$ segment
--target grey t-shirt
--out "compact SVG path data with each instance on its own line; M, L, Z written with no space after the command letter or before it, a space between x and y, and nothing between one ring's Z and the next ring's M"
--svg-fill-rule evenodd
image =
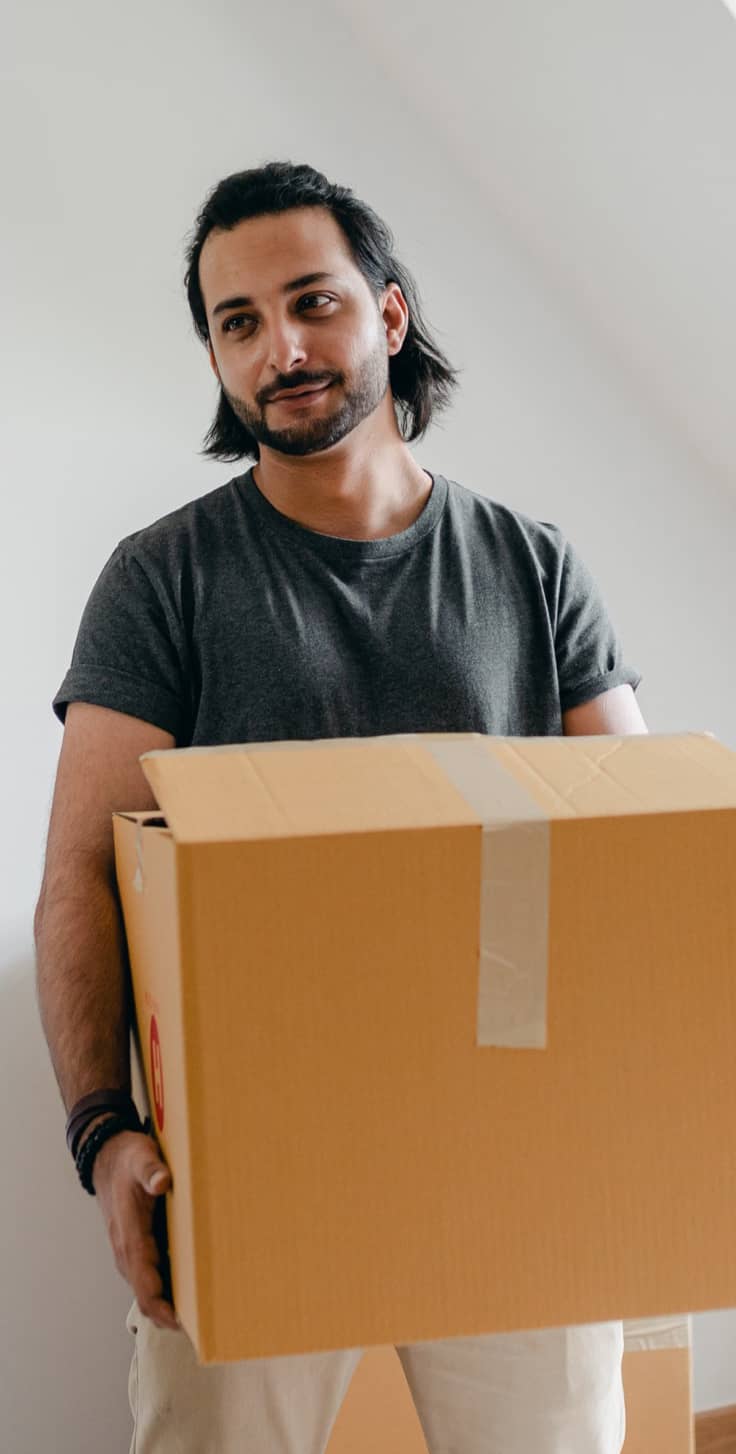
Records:
M642 676L627 665L601 594L585 564L557 526L531 518L436 474L424 511L407 529L389 538L356 541L317 533L283 515L261 494L250 470L119 541L94 585L82 615L70 667L52 703L62 723L68 702L79 699L133 715L172 733L178 746L452 731L517 736L562 734L561 712L625 682L637 688Z

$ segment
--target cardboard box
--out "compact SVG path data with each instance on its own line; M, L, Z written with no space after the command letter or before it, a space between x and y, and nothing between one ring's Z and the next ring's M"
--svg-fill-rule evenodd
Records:
M730 1306L736 1304L736 1144L728 1132L736 1111L736 754L708 735L508 739L452 734L177 750L145 754L140 761L164 814L115 814L115 848L148 1096L174 1180L168 1210L174 1297L202 1363L343 1347L368 1346Z
M687 1315L677 1318L624 1321L624 1349L622 1372L626 1406L626 1436L622 1454L694 1454L694 1423L692 1405L691 1318ZM336 1419L327 1445L326 1454L416 1454L428 1454L427 1443L398 1357L393 1345L367 1349L357 1368Z
M624 1353L622 1370L626 1404L627 1433L622 1454L695 1454L695 1426L693 1405L692 1322L690 1314L665 1318L624 1321Z

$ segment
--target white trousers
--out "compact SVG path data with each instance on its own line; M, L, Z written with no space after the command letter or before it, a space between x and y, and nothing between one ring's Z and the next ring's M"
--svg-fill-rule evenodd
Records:
M622 1379L623 1325L617 1322L396 1345L430 1454L620 1454L625 1439L625 1409ZM135 1426L130 1454L324 1454L331 1430L362 1353L362 1348L245 1360L237 1363L200 1367L186 1332L159 1330L133 1302L125 1324L135 1341L128 1391Z

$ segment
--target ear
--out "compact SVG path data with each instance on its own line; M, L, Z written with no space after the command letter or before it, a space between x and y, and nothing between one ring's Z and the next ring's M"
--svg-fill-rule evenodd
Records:
M220 381L220 377L218 368L211 342L212 341L208 340L208 352L210 364L211 367L219 382Z
M399 353L403 345L409 322L409 310L398 283L390 283L385 291L383 303L379 309L385 329L390 352ZM398 343L397 347L391 348L392 343Z

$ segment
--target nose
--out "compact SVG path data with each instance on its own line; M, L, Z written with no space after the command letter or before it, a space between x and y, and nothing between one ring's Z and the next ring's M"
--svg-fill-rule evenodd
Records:
M293 388L310 386L315 380L305 376L307 353L302 341L303 324L300 320L281 317L272 321L267 334L263 332L262 337L267 340L266 355L273 380L264 401L272 401L277 393Z

